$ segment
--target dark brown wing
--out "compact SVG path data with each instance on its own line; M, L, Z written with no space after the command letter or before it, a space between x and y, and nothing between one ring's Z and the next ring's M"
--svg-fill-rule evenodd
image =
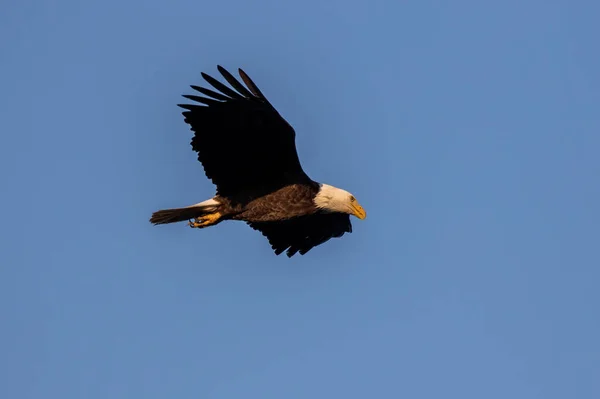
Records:
M348 214L336 213L318 213L310 215L276 222L248 222L249 226L256 230L260 231L269 241L277 256L287 250L286 255L290 257L297 253L304 255L313 248L324 243L332 238L343 236L346 232L352 233L352 226Z
M240 68L239 72L247 88L219 65L218 70L235 90L228 87L206 74L202 73L203 78L218 92L197 86L190 86L205 96L184 95L184 97L201 104L179 104L184 110L185 122L189 124L194 134L191 144L194 151L198 152L198 159L203 165L206 175L217 187L217 194L232 199L251 199L292 183L304 183L310 180L301 167L295 144L295 132L291 125L285 121L246 74Z

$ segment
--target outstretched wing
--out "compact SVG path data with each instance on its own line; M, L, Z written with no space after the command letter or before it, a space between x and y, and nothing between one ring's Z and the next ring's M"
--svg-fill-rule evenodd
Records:
M286 255L290 257L297 253L304 255L313 248L324 243L330 239L343 236L346 232L352 233L352 226L348 214L336 213L318 213L276 222L247 222L250 227L261 232L268 240L277 256L287 250Z
M206 175L217 187L217 194L225 197L250 199L293 183L302 183L310 180L301 167L295 144L295 132L291 125L285 120L269 102L249 77L240 68L239 73L246 86L243 85L222 67L218 66L219 71L235 91L203 72L202 77L218 92L198 86L190 86L205 96L184 95L184 97L201 104L179 104L184 110L185 122L189 124L194 134L191 144L204 168Z

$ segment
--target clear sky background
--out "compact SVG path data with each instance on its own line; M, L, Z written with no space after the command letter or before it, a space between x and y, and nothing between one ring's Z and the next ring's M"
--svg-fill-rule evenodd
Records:
M3 2L0 14L0 162L2 221L0 229L0 397L8 399L228 398L395 398L552 399L600 397L600 182L600 53L598 49L600 4L596 1L265 1L22 1ZM292 259L275 256L263 236L241 223L227 223L198 232L182 224L154 227L147 220L156 209L198 203L215 193L189 145L191 134L176 105L192 84L202 84L201 70L215 75L217 63L233 71L242 66L297 131L297 146L305 169L314 179L353 191L369 213L365 222L353 218L354 232Z

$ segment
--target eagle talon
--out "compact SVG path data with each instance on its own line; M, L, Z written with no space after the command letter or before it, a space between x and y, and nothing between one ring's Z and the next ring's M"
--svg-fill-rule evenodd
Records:
M197 218L191 219L188 221L188 225L192 228L200 228L205 227L211 224L211 220L204 217L201 217Z

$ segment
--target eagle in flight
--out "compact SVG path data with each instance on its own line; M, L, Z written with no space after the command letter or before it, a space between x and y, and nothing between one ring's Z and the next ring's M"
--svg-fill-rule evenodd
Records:
M149 221L155 225L187 221L192 228L205 228L227 220L244 221L252 228L261 232L269 242L276 255L285 252L289 258L297 253L304 255L313 248L335 237L339 237L352 231L350 214L365 220L366 212L351 193L342 189L314 181L303 171L296 149L294 129L278 112L244 71L239 68L239 74L246 87L222 67L218 66L219 71L232 88L202 72L202 77L217 91L192 85L192 88L205 96L183 95L196 104L177 104L185 110L182 114L193 132L191 145L204 169L206 175L216 186L216 195L210 199L187 207L160 210L153 213Z

